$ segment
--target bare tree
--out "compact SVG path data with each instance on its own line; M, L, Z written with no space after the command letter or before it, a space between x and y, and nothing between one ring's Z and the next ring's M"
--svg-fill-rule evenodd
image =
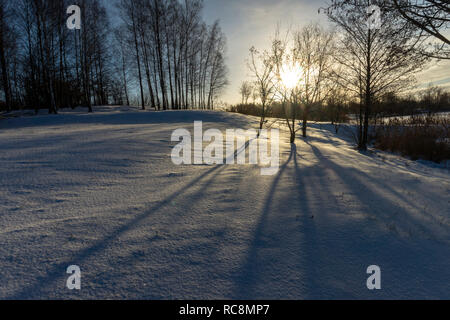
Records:
M431 52L428 50L423 52L432 57L443 59L450 59L450 40L446 31L448 29L450 22L450 2L446 0L392 0L391 8L400 14L398 15L408 23L419 29L418 38L423 38L427 39L431 36L439 42L434 45Z
M142 13L136 11L138 5L138 1L134 0L122 0L119 7L124 15L123 20L128 26L131 32L134 46L137 66L139 85L140 92L141 106L142 109L145 110L145 103L143 87L142 78L141 67L141 63L140 48L138 40L138 17L137 15Z
M331 122L335 129L336 134L338 134L342 123L347 120L347 113L349 108L348 105L351 100L346 93L342 89L338 88L334 88L328 95L324 104L328 118Z
M174 0L167 1L157 0L121 0L122 5L118 7L127 19L123 21L127 31L125 37L135 50L133 59L137 67L138 80L141 88L142 78L141 69L145 71L149 97L152 107L159 109L213 108L215 99L227 83L226 77L227 73L224 56L226 45L225 37L221 31L217 21L210 27L201 20L202 0L187 0L182 2ZM148 100L142 87L141 91L141 101Z
M302 118L303 122L302 127L303 138L307 136L307 126L310 110L312 106L322 104L332 90L333 86L330 75L333 63L332 54L335 50L333 40L333 33L326 31L316 24L311 24L294 33L294 47L293 58L296 66L300 67L300 83L298 84L301 92L300 101L303 107Z
M274 101L275 93L275 72L274 74L275 65L273 57L266 51L260 54L253 46L250 50L250 60L248 63L248 67L254 78L254 88L255 96L261 101L261 111L259 127L259 134L263 128L270 107Z
M93 112L93 105L135 101L132 93L137 92L139 103L144 110L147 104L156 109L211 108L227 83L227 69L225 65L226 40L218 22L208 26L201 17L203 0L117 0L117 8L123 20L120 25L114 25L116 32L112 32L108 22L107 12L101 1L79 0L75 2L81 9L81 29L70 30L66 27L67 7L73 3L68 0L0 0L0 90L7 110L17 106L31 107L37 111L41 108L48 108L50 113L57 113L59 108L85 106ZM117 48L118 55L112 52L111 47Z
M355 3L344 0L336 0L334 9L328 12L329 19L337 25L341 33L336 53L334 58L341 68L334 75L337 83L348 91L353 93L361 100L360 124L358 148L366 151L368 142L369 122L373 102L376 97L388 91L398 92L410 87L414 79L413 74L422 68L427 59L416 50L412 50L411 42L418 29L412 26L406 27L398 18L397 14L389 9L384 1L365 1L366 7L361 6L361 1ZM369 17L367 9L372 4L378 5L382 13L380 28L372 28L367 22Z
M7 112L11 110L11 90L10 86L9 73L7 61L8 52L11 48L13 40L10 35L11 31L9 24L9 15L8 13L9 9L5 0L0 0L0 64L2 76L2 86L5 98Z
M415 39L411 43L412 49L418 50L424 55L428 57L440 59L450 59L450 40L446 31L448 29L450 21L450 4L448 0L386 0L370 3L374 5L382 3L386 10L396 14L398 21L402 21L407 29L415 29L416 32L411 34L411 39ZM343 4L357 6L363 10L367 10L368 6L366 0L332 0L330 5L323 11L330 13Z
M253 87L251 83L247 81L243 81L240 87L239 91L241 95L241 98L242 104L247 104L250 97L251 97L253 89Z
M220 94L224 88L228 85L227 74L228 76L228 70L225 64L225 60L224 56L226 41L224 35L220 33L213 52L213 56L212 63L209 74L210 74L209 81L209 88L207 104L207 109L214 109L216 99Z
M130 101L128 91L128 73L126 48L125 37L124 32L126 31L122 28L117 28L115 31L115 40L118 46L119 51L120 55L118 65L120 65L120 69L118 73L121 75L121 79L123 91L126 101L126 103L129 107Z
M276 93L276 97L282 105L284 112L286 124L290 132L290 142L291 144L295 143L297 129L296 128L296 124L299 114L299 102L300 92L298 84L299 78L299 70L295 60L294 50L288 48L288 34L285 39L281 39L277 30L274 40L272 41L271 54L273 60L275 77L274 80Z

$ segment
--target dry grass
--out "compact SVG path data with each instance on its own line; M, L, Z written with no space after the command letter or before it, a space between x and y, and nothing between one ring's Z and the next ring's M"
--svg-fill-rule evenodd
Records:
M375 147L385 151L397 152L414 160L421 159L433 161L438 163L450 159L450 116L426 115L428 116L416 116L405 118L395 118L385 121L382 125L378 125L375 130Z

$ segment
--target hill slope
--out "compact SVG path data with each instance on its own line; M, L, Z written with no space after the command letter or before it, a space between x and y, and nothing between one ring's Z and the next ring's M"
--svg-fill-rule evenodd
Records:
M172 131L179 128L192 129L194 120L203 120L205 129L249 128L256 125L254 119L238 115L210 112L142 112L131 109L105 108L94 114L69 112L56 116L42 116L2 120L0 126L0 299L20 298L228 299L393 298L450 298L450 183L448 171L433 168L385 154L363 155L354 150L348 141L331 133L326 126L315 126L306 142L300 139L295 147L290 147L286 134L282 135L280 172L274 176L261 176L259 167L250 165L176 166L170 161ZM79 265L82 273L82 290L72 292L65 287L67 266ZM369 291L366 287L366 268L371 265L381 266L383 290Z

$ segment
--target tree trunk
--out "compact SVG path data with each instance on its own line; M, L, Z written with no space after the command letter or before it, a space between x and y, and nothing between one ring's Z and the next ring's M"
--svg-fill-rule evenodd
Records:
M2 79L5 96L6 107L8 112L11 111L11 98L9 82L8 77L8 73L5 55L4 49L3 30L1 30L0 33L0 57L2 73Z
M137 64L139 81L140 91L141 100L141 104L142 110L145 110L145 104L143 88L142 79L141 68L139 51L139 47L137 37L137 31L134 13L132 15L133 32L134 36L134 41L136 53Z

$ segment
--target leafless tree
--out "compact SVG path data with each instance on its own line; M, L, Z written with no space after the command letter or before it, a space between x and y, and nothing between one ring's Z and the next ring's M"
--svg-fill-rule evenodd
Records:
M373 4L381 4L388 10L395 14L397 19L403 22L405 27L409 29L415 29L415 33L411 34L411 39L415 39L411 43L412 47L429 57L440 59L450 59L450 40L447 32L450 21L450 2L447 0L386 0L370 3ZM366 0L332 0L330 5L324 11L329 13L336 9L344 3L348 5L357 6L362 10L366 10L368 6Z
M8 65L7 57L12 56L10 52L14 45L14 39L11 34L12 32L10 25L10 9L6 0L0 0L0 64L2 76L2 87L4 94L6 106L6 110L10 112L12 101L11 95L10 80L10 71Z
M361 104L359 137L358 146L360 150L366 150L368 142L369 122L373 102L375 98L388 91L398 92L411 87L414 78L413 74L423 67L427 59L416 50L412 50L411 44L417 31L417 27L411 26L407 27L398 17L397 13L390 10L385 1L365 1L366 7L362 6L360 0L357 4L344 0L336 0L334 4L334 9L328 12L329 19L336 24L341 34L334 57L339 66L338 71L334 72L335 80L340 86L360 99ZM366 23L369 18L367 8L372 4L378 5L382 12L382 16L380 28L372 28Z
M302 127L303 138L307 136L307 126L310 108L315 105L321 105L334 87L331 78L331 72L333 63L332 54L334 51L333 33L327 31L316 24L309 24L294 34L294 42L293 57L295 65L300 68L300 83L298 84L301 92L300 99L303 108L302 117L303 122Z
M276 92L276 98L282 105L284 112L286 124L290 132L290 142L291 144L295 143L297 129L296 122L299 116L300 98L300 92L298 83L290 83L289 85L285 83L286 79L283 79L283 73L289 70L291 73L296 71L294 50L288 46L288 34L283 40L280 36L279 30L277 30L274 40L272 40L271 53L272 59L274 66L274 88Z
M215 99L227 84L227 72L224 56L226 46L225 37L221 31L218 21L211 26L206 25L201 18L202 0L169 1L155 0L121 0L120 10L126 18L123 25L128 26L128 42L133 44L135 50L134 59L141 89L141 101L150 100L153 108L160 109L184 109L191 108L208 109L213 108ZM141 85L143 71L145 72L149 100L145 98L146 93Z
M116 11L122 19L121 23L114 23L114 30L110 27L107 11L101 1L81 0L0 0L0 89L5 102L5 111L18 106L35 109L48 108L50 113L57 113L59 108L85 106L92 112L94 105L138 101L142 109L149 105L154 109L213 108L215 101L227 84L227 69L225 63L226 40L218 22L208 25L202 19L202 0L116 0ZM69 30L66 25L68 15L66 11L70 5L78 5L81 10L81 29ZM132 97L136 92L139 98Z
M276 66L273 58L270 53L266 51L262 53L258 52L253 46L250 50L250 60L248 63L248 67L254 79L254 90L261 103L261 112L259 128L259 132L262 130L270 107L274 101L275 93L275 75L274 70Z
M248 81L243 81L240 87L239 91L241 96L241 100L242 104L248 104L248 101L251 96L253 91L253 88L252 84Z
M432 50L427 50L423 52L432 57L443 59L450 59L450 40L446 32L448 29L450 22L450 2L447 0L392 0L391 8L400 14L399 15L402 19L420 30L418 34L419 39L423 38L428 39L430 36L438 41L433 46Z

